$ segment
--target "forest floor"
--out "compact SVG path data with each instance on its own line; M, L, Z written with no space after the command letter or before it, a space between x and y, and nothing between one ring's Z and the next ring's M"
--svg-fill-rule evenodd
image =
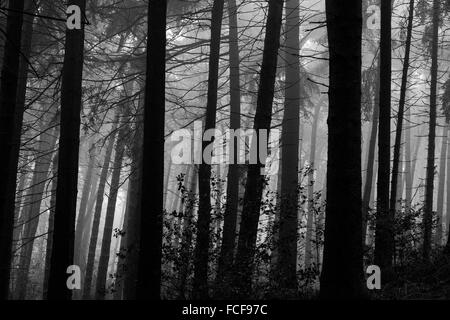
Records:
M428 263L424 263L419 257L400 267L395 268L392 278L393 280L388 282L380 292L373 295L372 298L386 300L439 300L450 299L450 255L441 254L435 256L432 262Z

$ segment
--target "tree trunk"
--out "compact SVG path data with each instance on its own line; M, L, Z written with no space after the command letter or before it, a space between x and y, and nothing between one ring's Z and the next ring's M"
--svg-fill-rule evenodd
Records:
M167 172L164 183L164 204L163 208L166 209L167 209L167 201L169 197L169 189L170 183L169 185L171 175L172 163L171 159L169 159L169 162L167 168Z
M447 157L447 163L446 168L447 166L447 170L446 189L447 187L446 207L447 211L446 212L446 226L447 242L445 251L449 253L450 253L450 201L450 153ZM449 120L448 122L447 120L447 126L450 126L450 124ZM450 139L448 139L448 143L450 143ZM449 150L449 148L447 145L447 149ZM448 130L450 131L450 127L449 128Z
M26 187L28 178L28 168L29 156L27 152L24 156L23 164L22 168L23 172L21 173L17 187L15 201L15 212L13 236L13 243L12 252L19 252L22 241L21 240L21 236L23 228L24 220L24 213L23 206L24 198L23 193ZM11 278L18 279L20 269L16 270L13 265L19 265L20 256L14 256L12 261L13 267L12 271ZM11 290L10 296L16 298L11 293L16 293L17 281L13 280L10 286Z
M21 137L21 128L23 120L23 114L25 110L25 103L26 97L28 76L29 64L29 59L31 54L31 50L34 26L34 17L30 15L24 15L23 19L22 36L22 42L21 55L18 76L19 74L17 93L16 119L18 128L16 133L18 138L14 141L18 151ZM35 1L29 0L25 2L24 12L35 13L37 6ZM22 230L22 226L19 228L15 228L14 233L20 233ZM17 239L20 237L13 237L13 239Z
M87 213L88 215L87 209L88 201L90 192L92 187L94 166L95 162L96 149L94 143L91 143L89 150L89 158L88 165L85 176L85 179L82 192L82 196L80 200L79 210L78 215L75 232L75 237L74 260L75 264L80 266L82 254L81 250L81 244L83 236L83 231L85 227L86 223Z
M321 102L319 102L314 113L313 124L311 133L310 154L309 165L310 163L308 178L308 205L307 226L305 242L305 268L311 268L312 250L313 221L315 220L314 213L314 178L315 166L316 148L317 130L319 118L320 116Z
M300 63L299 59L300 51L299 36L300 23L299 8L300 4L298 0L287 0L285 9L286 13L285 66L285 71L286 77L284 91L285 95L284 110L281 141L282 145L281 153L281 183L279 231L279 237L277 247L278 252L277 261L277 276L280 292L287 297L294 297L297 293L297 279L296 275L297 261L297 241L298 237L297 233L298 189L299 139L300 103Z
M409 9L409 14L405 47L405 54L403 62L402 78L400 92L400 97L397 118L397 124L395 138L393 157L392 175L391 179L389 211L389 215L392 223L394 221L398 202L397 201L401 194L396 194L399 187L399 173L403 127L405 103L408 80L408 75L410 60L410 54L412 34L414 13L414 0L410 0ZM394 242L390 245L393 247L392 251L395 256L395 244ZM395 241L393 234L390 239Z
M19 261L20 270L17 285L17 299L22 300L26 298L27 283L34 242L41 214L40 210L43 197L44 191L48 178L49 169L52 161L52 154L56 144L57 136L57 131L55 127L51 128L44 127L44 131L40 136L40 140L38 144L38 148L31 186L28 193L26 202L28 203L24 209L24 229L22 235L23 243L20 254L20 263ZM54 125L53 120L47 123L50 127Z
M405 206L407 211L409 212L411 208L413 183L412 177L411 148L411 126L410 122L411 116L411 110L410 112L411 107L408 107L406 111L406 122L409 125L405 129L405 187Z
M148 12L147 66L145 90L143 154L141 207L140 212L140 251L138 265L137 299L151 299L156 300L160 299L162 243L163 218L164 152L165 104L165 66L166 44L166 16L167 0L149 1Z
M234 258L234 254L236 239L236 229L237 215L239 200L239 173L237 140L234 142L233 158L230 157L230 163L228 168L227 183L227 199L225 208L224 219L222 243L218 265L218 270L216 282L216 295L225 296L230 281L231 271ZM230 70L230 130L236 130L240 128L240 116L241 110L240 101L241 97L240 88L239 54L238 37L237 7L236 0L228 0L229 28L229 48Z
M370 208L371 196L373 192L373 188L375 167L375 152L377 139L379 119L379 99L380 75L379 64L378 62L377 71L377 75L375 87L375 95L373 107L372 124L370 136L369 147L367 157L366 171L366 175L363 192L362 205L363 214L362 219L362 235L363 247L366 242L367 228L367 222Z
M183 229L180 253L180 269L178 279L178 283L179 299L182 300L187 299L186 289L188 276L189 276L190 269L189 269L191 257L191 250L193 234L192 226L195 208L196 194L197 190L198 176L198 168L199 167L195 166L192 171L192 176L191 176L189 189L187 190L188 194L184 215Z
M2 63L0 91L0 149L2 153L0 160L0 199L0 257L0 298L6 300L8 297L10 274L12 240L14 220L14 207L17 167L19 151L20 133L22 121L21 116L23 112L16 100L18 91L18 83L20 56L19 49L21 45L23 16L24 0L18 0L9 2L9 9L15 10L8 12L6 31L6 35L9 41L5 41L5 45Z
M119 131L116 144L115 155L113 164L113 168L110 186L103 234L101 249L96 282L95 296L97 300L103 300L106 294L106 286L107 272L109 264L111 241L117 197L120 186L120 178L123 155L124 157L125 144L124 140L126 135L127 126L123 124ZM126 110L124 113L123 119L127 119Z
M326 0L327 31L328 33L330 74L329 79L328 152L326 199L327 199L324 242L323 265L320 282L320 297L326 299L354 299L361 298L363 294L362 218L361 179L361 47L362 25L361 1L355 0L345 1Z
M123 289L123 296L125 300L132 300L136 299L137 274L138 272L137 264L139 256L139 234L140 218L139 214L140 210L140 204L142 181L142 144L143 132L142 127L140 124L141 120L139 117L134 142L132 149L132 156L131 171L129 179L129 193L130 197L127 200L126 216L125 243L126 244L125 251ZM142 94L140 100L140 107L142 104Z
M47 299L48 289L48 283L50 267L50 261L52 252L51 252L53 244L53 237L54 217L56 198L57 175L58 161L58 154L55 154L53 158L52 165L52 185L50 201L48 227L47 239L45 261L44 273L43 292L43 299Z
M444 206L444 197L445 181L447 177L446 172L447 153L448 135L449 127L447 123L443 127L443 133L441 149L440 155L439 176L438 194L437 203L437 225L434 242L439 248L442 245L443 235Z
M254 121L254 129L258 134L258 139L253 139L251 148L257 151L259 164L249 164L248 168L240 227L239 232L238 248L236 254L234 286L238 297L249 297L251 293L251 287L256 240L261 201L265 180L261 173L264 169L265 165L265 158L261 159L259 143L261 130L269 132L272 116L272 106L274 94L274 87L276 75L278 52L280 44L280 33L282 20L283 6L283 0L269 0L262 63L261 68L256 111Z
M97 192L97 196L90 236L89 248L88 253L83 288L83 299L89 299L91 295L91 286L93 274L95 259L99 227L102 209L106 183L114 144L118 119L118 114L117 114L114 121L106 151Z
M379 133L378 138L378 170L377 193L376 235L375 236L375 251L374 255L375 262L382 270L386 271L392 266L393 248L393 217L389 209L390 158L390 126L391 120L390 116L391 108L391 26L392 6L391 1L381 1L381 8L380 69Z
M80 261L79 259L81 274L85 274L86 265L87 261L87 256L90 239L90 232L91 232L94 215L93 213L97 198L97 194L100 177L98 170L97 165L95 171L93 174L94 178L93 178L91 190L86 211L86 215L88 219L87 223L84 223L82 233L80 248Z
M435 175L435 153L436 121L436 112L438 64L438 39L439 27L440 5L439 0L433 0L433 22L431 60L431 67L430 104L428 146L425 195L424 214L423 221L424 225L423 248L423 258L425 262L430 260L432 228L433 206L434 177Z
M194 262L194 272L193 297L197 299L204 299L209 296L208 289L208 267L210 232L211 210L211 165L203 161L199 167L199 204L197 228L197 233ZM221 31L223 14L224 0L214 0L211 17L211 32L207 98L207 102L205 118L205 126L204 130L214 129L216 121L216 115L218 80ZM209 142L203 140L202 147L202 155Z
M72 294L66 285L67 275L66 271L68 266L73 265L73 261L77 196L78 170L79 142L81 101L82 92L81 88L82 80L84 44L84 22L81 29L66 30L65 54L62 74L61 97L61 115L58 170L58 181L56 195L52 255L51 260L48 293L48 298L52 300L57 299L70 299ZM67 5L78 5L81 10L82 17L84 17L85 7L85 0L70 0Z

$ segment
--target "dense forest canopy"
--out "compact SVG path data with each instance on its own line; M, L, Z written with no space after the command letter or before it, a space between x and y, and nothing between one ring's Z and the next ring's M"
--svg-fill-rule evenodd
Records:
M412 299L450 299L450 149L450 0L155 0L144 1L130 0L2 0L0 6L0 284L2 300L66 299L127 300L138 299Z

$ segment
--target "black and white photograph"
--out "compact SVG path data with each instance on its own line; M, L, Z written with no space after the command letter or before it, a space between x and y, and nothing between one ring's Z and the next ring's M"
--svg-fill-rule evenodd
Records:
M291 319L276 315L275 303L289 302L289 308L300 310L306 301L355 300L363 301L450 300L450 0L0 0L0 301L60 300L149 300L173 315L164 319L230 318Z

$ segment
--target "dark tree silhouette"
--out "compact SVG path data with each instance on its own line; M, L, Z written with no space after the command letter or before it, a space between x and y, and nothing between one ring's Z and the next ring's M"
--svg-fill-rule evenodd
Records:
M397 118L396 134L395 135L394 152L393 165L392 170L390 202L389 207L391 217L395 216L397 200L397 197L402 195L397 193L400 159L400 152L402 140L402 135L404 118L406 94L408 81L408 74L410 61L410 57L412 33L414 13L414 0L411 0L409 6L409 13L405 49L405 54L403 62L402 79L400 91L400 97Z
M149 1L148 10L147 63L144 110L144 126L143 149L142 186L140 217L140 251L138 263L137 299L160 299L161 272L163 203L164 167L164 137L165 115L165 66L166 44L166 22L167 0L162 0Z
M233 157L229 160L233 162L229 166L227 180L227 202L225 207L223 233L220 256L219 256L217 277L216 282L218 291L224 291L228 288L226 284L230 278L230 273L232 269L236 239L236 227L239 196L239 175L240 167L237 163L238 155L238 144L239 138L235 140L233 152ZM240 116L241 110L240 101L241 97L240 88L239 55L238 38L237 9L236 0L228 0L229 28L229 48L230 70L230 129L236 130L240 128ZM221 294L217 291L216 294Z
M202 161L199 167L198 177L199 179L199 206L197 228L197 240L194 255L194 272L193 297L203 299L208 297L208 287L207 283L208 273L208 253L210 234L211 210L211 165ZM207 101L204 130L213 129L216 123L216 114L219 65L220 43L224 0L215 0L213 4L211 20L211 36L209 62L208 83ZM202 147L203 152L208 145L209 141L203 141Z
M375 263L384 271L388 270L392 265L392 261L394 244L393 223L393 217L389 209L390 158L391 97L391 28L392 6L391 1L381 1L380 59L380 71L379 116L378 147L378 169L377 192L376 234L375 239Z
M252 278L257 231L262 193L265 183L265 179L261 172L264 168L265 164L265 159L258 158L258 164L249 164L245 189L238 244L234 269L234 283L233 287L237 290L236 294L240 297L249 297L251 293L251 282ZM274 85L276 76L278 52L280 44L280 33L282 20L283 0L269 0L268 5L268 10L262 62L260 74L256 111L254 121L254 128L257 133L260 129L269 131L272 117L272 106L274 94ZM253 145L251 148L256 149L259 156L259 146ZM259 138L254 139L252 143L258 145Z
M17 109L16 95L18 90L18 78L20 58L20 51L22 32L24 2L23 0L9 1L9 9L6 28L6 38L2 62L0 92L0 149L2 153L0 161L0 200L0 299L7 299L8 295L10 274L12 240L14 217L14 209L17 166L19 151L21 120L17 115L23 113Z
M297 264L297 242L298 186L299 143L300 99L300 62L299 58L300 50L299 34L300 28L300 4L298 0L286 0L286 24L285 47L286 79L284 91L285 95L285 106L282 125L281 148L281 183L280 190L281 192L280 217L278 225L279 229L279 236L277 246L278 251L277 264L277 277L281 291L284 291L286 296L295 296L297 288L296 270Z
M61 116L58 163L58 172L54 221L53 242L48 289L48 299L54 300L71 299L72 292L66 287L67 273L67 268L73 264L75 228L77 198L78 168L80 122L81 100L82 93L81 89L82 81L84 46L84 20L80 29L66 29L64 62L62 70L61 99ZM76 5L80 8L82 17L84 17L85 7L85 0L73 0L68 2L68 5Z
M432 229L433 207L433 198L435 169L435 149L436 129L437 107L437 93L438 71L438 41L439 31L440 9L440 0L433 0L433 14L431 47L431 68L430 72L431 76L430 85L429 126L427 158L426 180L425 187L425 198L423 222L424 222L423 249L423 258L426 262L430 260Z
M323 267L320 280L320 297L326 299L336 298L343 299L361 298L363 294L363 269L361 231L362 233L361 166L361 41L362 32L361 1L357 0L346 1L326 0L327 29L328 33L330 73L329 79L328 156L326 197L327 201L325 227L325 238L323 258Z

